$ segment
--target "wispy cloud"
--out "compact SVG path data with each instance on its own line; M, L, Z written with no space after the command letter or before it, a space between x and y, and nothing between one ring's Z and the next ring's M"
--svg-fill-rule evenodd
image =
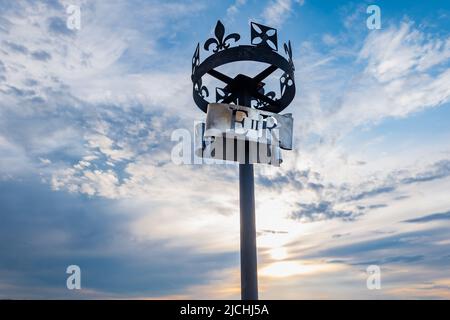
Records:
M423 223L435 221L450 220L450 211L442 213L436 213L420 217L412 219L406 220L403 222L414 223Z
M268 4L264 9L262 15L264 22L271 26L278 27L282 25L285 20L289 17L294 8L292 7L296 5L301 6L304 4L304 0L270 0Z

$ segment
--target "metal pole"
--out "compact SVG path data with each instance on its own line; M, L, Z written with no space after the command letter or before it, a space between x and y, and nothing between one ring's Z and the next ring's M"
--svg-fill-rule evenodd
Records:
M256 234L255 219L255 206L254 183L254 175L253 164L239 164L240 209L240 248L241 270L241 300L258 300L257 260ZM251 103L249 95L243 94L239 100L239 105L251 107ZM249 159L248 154L248 144L246 144L246 159Z

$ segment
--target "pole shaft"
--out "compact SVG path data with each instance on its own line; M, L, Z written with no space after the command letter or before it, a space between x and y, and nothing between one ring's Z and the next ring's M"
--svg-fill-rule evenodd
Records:
M240 241L241 263L241 296L242 300L258 300L257 261L256 235L255 218L254 174L253 169L253 164L239 164L240 198Z
M248 143L246 143L246 163L239 165L240 214L240 247L241 269L241 300L258 300L257 258L256 236L255 215L254 175L253 164L248 163L250 158L248 152L249 152ZM239 96L239 105L251 107L251 96L244 92Z

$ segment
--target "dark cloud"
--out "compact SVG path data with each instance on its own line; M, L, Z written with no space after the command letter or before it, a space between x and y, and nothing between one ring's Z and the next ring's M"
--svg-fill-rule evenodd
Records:
M448 240L449 227L442 227L433 229L393 234L386 234L376 238L368 240L346 239L341 240L338 238L320 246L317 246L307 249L299 247L300 243L299 241L290 244L290 258L303 260L308 259L312 259L324 261L328 263L337 263L360 268L364 270L370 265L389 266L396 265L411 266L411 270L417 270L418 265L423 270L428 270L425 273L416 275L415 281L425 280L430 279L430 274L446 276L449 260L448 256L450 245L439 242ZM398 281L405 281L406 284L411 282L409 273L405 273ZM390 267L383 270L386 280L390 275ZM369 230L366 234L370 234Z
M436 213L424 216L417 218L406 220L402 222L411 223L424 223L433 221L450 220L450 211L446 211L448 212L438 213Z
M60 17L55 16L55 17L48 18L48 29L51 33L63 35L71 35L74 33L72 29L67 28L66 21L66 20Z
M401 182L405 184L408 184L420 182L426 182L444 178L450 176L450 160L441 160L433 165L429 170L420 173L415 176L402 179Z
M325 201L321 201L323 202L306 204L302 203L297 203L300 209L296 211L291 214L291 218L297 220L301 220L305 222L311 222L338 218L347 221L353 220L362 213L360 211L340 210L335 210L332 203Z
M389 234L392 234L396 232L392 230L375 230L371 232L374 234L383 235Z
M373 205L366 205L368 206L363 205L359 205L356 207L360 210L368 210L366 209L370 210L382 208L384 208L388 206L385 204L375 204Z
M407 252L414 252L416 256L419 251L421 256L425 252L429 255L440 257L447 254L449 246L444 245L440 246L432 247L430 241L437 241L440 239L447 239L448 228L440 228L438 229L410 232L389 235L376 239L352 243L316 251L318 252L313 254L309 257L315 257L342 258L353 257L359 260L351 262L354 263L363 259L368 261L375 260L379 261L383 259L387 259L386 256L399 256L398 251L405 252L402 256L408 256Z
M257 178L258 185L259 184L269 188L276 190L281 190L288 185L297 190L309 189L318 192L322 191L326 187L319 182L316 181L320 179L320 174L309 170L290 170L281 174L280 173L273 177L268 177L260 174Z
M382 187L378 187L374 189L367 191L362 192L355 195L353 195L346 200L350 201L356 201L375 196L380 194L393 192L396 188L393 186L384 186Z
M39 50L31 53L32 58L36 60L43 61L47 61L51 59L51 55L47 52L43 50Z
M437 290L435 289L443 290L441 289L450 291L450 286L446 285L437 285L432 282L425 282L423 287L417 287L418 290ZM439 299L442 297L438 297L435 299ZM428 298L429 300L429 297L425 297Z
M64 10L64 5L58 0L44 0L42 1L50 7L59 10Z
M29 51L25 46L8 41L3 41L2 43L11 50L16 53L28 54Z
M39 84L40 83L36 80L28 78L29 79L25 79L24 82L24 84L27 86L33 87Z
M389 205L385 203L368 205L362 204L351 204L351 202L358 201L374 197L381 194L387 194L392 193L397 190L398 186L413 183L419 183L444 178L450 175L450 160L441 160L432 165L428 170L419 173L406 178L400 178L400 172L392 173L382 186L378 186L372 189L356 192L346 184L336 186L331 184L325 185L319 182L311 182L310 179L320 180L320 175L307 170L301 171L292 170L284 174L280 174L273 178L258 176L258 182L266 187L274 189L281 190L286 186L289 185L300 190L307 189L316 192L322 200L315 204L298 204L299 209L293 212L290 216L291 218L305 222L333 219L341 219L345 221L351 221L371 210L384 208ZM350 209L342 210L334 210L335 206L347 203ZM394 200L400 200L408 198L408 194L394 198ZM404 170L401 174L405 174Z
M310 182L307 184L307 188L313 190L317 192L319 192L325 188L325 186L323 184Z
M33 90L24 89L20 89L14 86L9 86L8 85L9 89L8 93L13 95L17 97L23 97L32 96L36 94L37 93Z
M0 182L0 285L12 286L15 290L0 291L0 298L53 298L68 297L89 298L91 293L82 291L75 295L65 288L66 276L65 271L67 266L73 264L79 265L82 271L82 287L105 295L136 296L157 296L184 292L187 286L205 283L209 279L205 274L238 264L238 252L200 255L187 247L173 248L167 247L163 241L147 241L137 240L127 229L133 212L122 212L114 201L107 200L51 191L44 184L28 179L21 182Z
M46 100L44 98L37 96L32 98L31 97L30 102L35 105L40 105L46 102Z
M348 236L352 233L344 233L342 234L333 234L332 237L333 239L337 239Z
M402 196L398 196L393 199L395 200L402 200L410 198L410 196L408 195L400 195Z
M10 21L4 17L0 16L0 32L7 33L9 32L11 25L12 25Z
M271 234L285 234L289 233L286 231L274 230L270 230L264 229L266 230L260 230L258 233L258 235Z
M372 265L377 265L398 264L408 264L423 261L425 256L421 255L413 255L411 256L393 256L380 259L376 260L363 261L350 263L352 265L361 265L365 266Z
M0 81L5 81L6 79L7 78L3 75L6 73L6 69L4 64L0 59Z
M262 185L268 188L279 190L281 190L288 185L289 185L296 189L301 190L304 188L304 183L310 176L311 172L308 170L301 171L295 170L291 170L283 174L278 174L274 177L267 177L263 175L258 175L257 180L258 184Z

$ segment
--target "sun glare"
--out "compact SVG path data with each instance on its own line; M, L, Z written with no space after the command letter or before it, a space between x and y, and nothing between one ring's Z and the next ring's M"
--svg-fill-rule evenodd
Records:
M296 261L281 261L279 262L275 262L261 269L260 274L261 276L274 277L288 277L300 275L311 274L327 270L327 266L323 264L304 264L300 262Z
M285 247L277 247L272 249L271 248L270 254L272 258L272 259L277 260L282 260L286 259L288 255L287 250Z

